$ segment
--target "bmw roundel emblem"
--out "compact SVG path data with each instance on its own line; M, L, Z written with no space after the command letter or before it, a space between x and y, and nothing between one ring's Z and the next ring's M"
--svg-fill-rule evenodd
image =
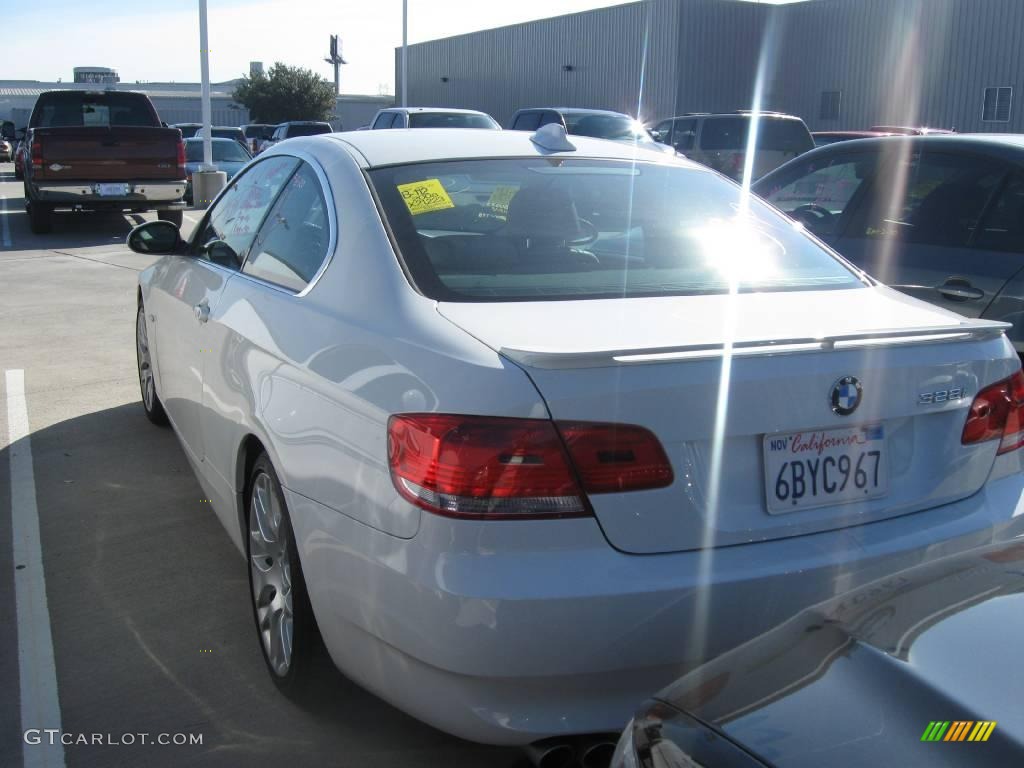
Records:
M862 387L860 382L856 377L847 376L838 380L831 389L830 400L833 412L841 416L851 415L858 407L862 399Z

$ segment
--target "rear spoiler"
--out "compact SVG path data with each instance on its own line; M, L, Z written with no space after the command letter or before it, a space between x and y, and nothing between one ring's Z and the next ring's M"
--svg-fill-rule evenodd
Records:
M965 319L960 322L939 326L861 331L823 336L739 341L730 345L723 343L684 345L670 347L610 350L591 352L536 351L505 348L499 349L499 354L526 367L545 369L567 369L617 366L625 364L657 363L681 360L715 359L726 356L739 357L808 353L848 349L928 344L955 341L980 341L998 338L1012 325L1002 321Z

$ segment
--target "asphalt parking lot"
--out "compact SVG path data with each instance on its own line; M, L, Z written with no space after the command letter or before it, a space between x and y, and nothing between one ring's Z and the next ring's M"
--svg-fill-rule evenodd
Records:
M521 766L521 752L464 743L411 719L326 668L316 700L303 709L279 695L266 673L252 624L245 565L207 504L171 431L151 426L140 408L134 346L137 273L152 261L125 248L124 237L143 217L58 214L52 235L32 236L10 162L0 166L0 358L4 405L0 410L0 602L0 686L8 693L0 698L0 766L36 765L31 745L23 756L23 729L54 727L26 712L19 691L18 632L29 631L17 609L14 578L32 564L15 562L12 549L12 514L24 515L35 494L62 730L67 734L101 735L115 744L76 743L63 748L67 766L278 765L291 760L302 766ZM11 371L23 371L31 460L10 471L12 453L28 449L25 439L10 445L21 402L10 390ZM142 744L162 734L201 734L201 745ZM184 228L186 235L201 214L188 212Z

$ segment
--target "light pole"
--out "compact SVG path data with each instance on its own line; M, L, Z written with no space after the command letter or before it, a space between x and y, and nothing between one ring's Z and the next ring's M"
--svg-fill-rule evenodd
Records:
M226 185L227 174L214 168L212 154L212 122L210 98L209 51L207 24L207 0L199 0L199 20L201 67L201 108L203 128L203 163L199 171L193 174L192 183L193 206L203 208L208 207L214 198Z
M403 0L402 27L401 77L401 106L405 107L408 106L407 99L407 48L408 42L407 38L408 22L408 0Z
M203 129L203 170L212 170L212 153L211 132L212 124L210 94L208 32L207 15L207 0L199 0L199 23L201 64L201 109Z

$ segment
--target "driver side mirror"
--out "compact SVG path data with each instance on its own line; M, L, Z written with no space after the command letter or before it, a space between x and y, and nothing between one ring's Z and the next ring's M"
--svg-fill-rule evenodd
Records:
M168 221L156 220L139 225L132 229L127 238L127 245L134 252L147 255L168 254L178 251L183 242L178 227Z

